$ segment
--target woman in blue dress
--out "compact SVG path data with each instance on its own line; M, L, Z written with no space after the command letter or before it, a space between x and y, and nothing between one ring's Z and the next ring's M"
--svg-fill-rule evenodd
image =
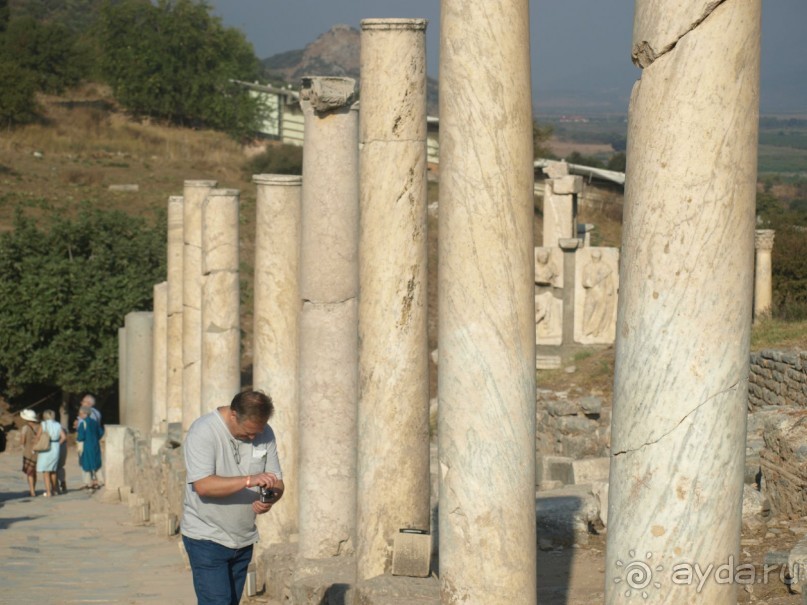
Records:
M104 429L92 415L90 406L82 406L79 411L77 441L83 443L83 450L80 457L84 484L83 488L98 489L99 485L96 474L102 465L100 440L104 433Z
M50 498L56 491L56 472L59 458L60 444L66 440L66 436L60 424L55 421L55 412L52 410L45 410L42 415L43 420L40 425L37 435L37 441L42 432L46 432L50 438L50 448L46 451L39 452L36 460L37 471L42 473L46 491L43 495Z

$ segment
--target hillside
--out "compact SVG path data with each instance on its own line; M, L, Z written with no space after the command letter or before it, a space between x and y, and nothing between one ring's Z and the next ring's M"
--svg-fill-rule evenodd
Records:
M264 71L271 80L280 80L297 85L303 76L327 76L360 78L360 31L347 25L336 25L302 49L287 51L262 60ZM438 82L432 78L427 78L427 110L429 115L438 116Z
M216 179L221 186L241 190L241 212L242 324L244 331L244 364L247 369L251 361L251 288L253 261L255 194L248 163L255 149L243 147L222 133L134 121L117 107L103 86L89 85L61 97L39 97L45 117L42 123L5 132L0 140L0 230L8 230L16 207L43 217L50 212L71 213L82 200L101 208L116 209L154 221L163 220L168 197L182 193L183 181L187 179ZM577 366L577 373L553 372L540 374L539 381L546 387L560 389L572 384L609 393L612 377L613 349L587 351L566 362ZM807 322L789 324L775 323L755 327L755 348L782 346L807 348ZM621 232L621 208L613 203L599 208L581 208L580 221L597 224L597 245L618 245ZM429 213L430 348L436 348L436 322L437 216ZM437 201L439 193L437 183L429 183L429 203ZM137 191L114 191L109 188L118 185L137 185ZM535 226L536 238L541 234L541 216L537 212ZM432 394L436 386L436 368L432 366Z

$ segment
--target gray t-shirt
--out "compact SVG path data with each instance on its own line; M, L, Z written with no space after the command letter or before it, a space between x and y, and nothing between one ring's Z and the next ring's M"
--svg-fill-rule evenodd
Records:
M224 477L241 476L270 472L282 479L274 433L269 425L251 442L241 441L232 436L219 412L215 410L202 416L192 423L185 439L184 454L187 473L181 533L191 539L210 540L230 548L242 548L258 541L258 536L252 504L259 496L257 487L243 489L225 498L201 497L194 491L193 482L212 475Z

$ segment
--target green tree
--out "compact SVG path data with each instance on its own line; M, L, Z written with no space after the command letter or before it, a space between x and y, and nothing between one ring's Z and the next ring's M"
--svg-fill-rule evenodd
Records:
M64 26L59 23L41 23L30 17L11 19L6 31L0 40L0 54L12 59L33 74L39 89L46 92L61 93L65 88L76 86L86 71L86 66L76 49L76 37Z
M0 56L0 126L8 127L33 121L37 114L35 95L37 88L34 75L12 60Z
M253 80L258 73L259 64L252 47L241 32L223 27L219 19L211 15L209 4L187 0L159 0L156 5L146 0L123 0L119 3L105 5L99 24L99 38L102 51L101 68L118 101L135 114L156 117L187 126L206 126L242 135L254 129L262 117L260 103L243 88L233 84L232 80Z
M151 228L143 220L115 211L103 211L83 205L74 219L55 215L46 227L41 227L19 210L15 216L14 229L0 236L0 333L0 386L10 397L33 385L51 385L67 393L87 391L107 393L114 389L117 379L117 330L128 311L148 309L151 305L153 284L165 278L165 230Z

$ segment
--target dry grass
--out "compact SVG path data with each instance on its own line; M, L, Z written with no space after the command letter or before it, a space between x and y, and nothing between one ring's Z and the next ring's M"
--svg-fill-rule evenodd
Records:
M796 349L807 350L807 321L789 322L772 318L765 318L755 323L752 329L751 340L752 350L759 350L768 348L785 349Z

